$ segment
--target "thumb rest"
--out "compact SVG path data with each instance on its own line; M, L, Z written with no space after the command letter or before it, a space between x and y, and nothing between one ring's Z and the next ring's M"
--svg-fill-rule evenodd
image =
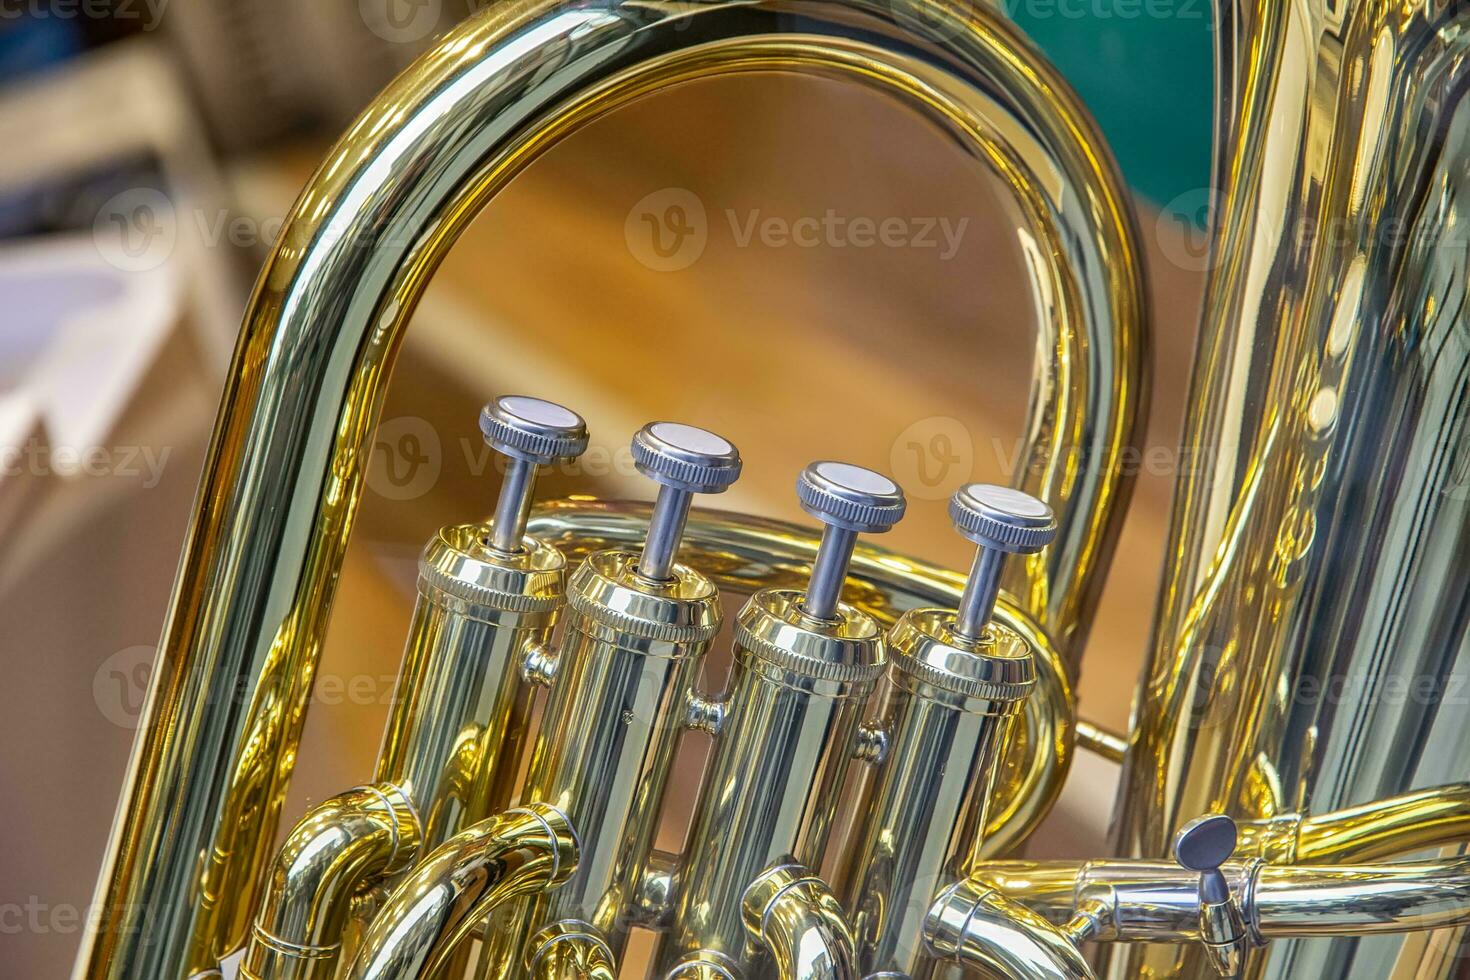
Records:
M922 0L537 0L486 5L394 83L343 138L303 193L261 275L236 352L98 895L104 915L81 949L76 980L169 980L220 975L221 962L243 950L248 977L615 976L630 928L654 930L660 977L926 977L965 967L999 977L1457 977L1470 918L1470 868L1463 857L1375 863L1466 842L1465 713L1379 697L1389 680L1414 671L1445 688L1465 671L1466 491L1464 251L1451 248L1463 182L1463 6L1336 0L1217 2L1217 179L1223 186L1184 448L1201 456L1180 474L1153 651L1126 738L1077 721L1071 689L1131 487L1147 384L1148 321L1136 229L1111 161L1074 94L990 6ZM398 698L373 782L316 808L275 848L281 810L384 390L406 324L438 262L476 213L549 146L625 104L682 82L746 72L795 72L856 83L903 103L1005 184L1037 317L1037 368L1016 485L1056 514L1056 541L999 568L989 534L957 499L957 525L983 547L968 577L855 542L897 518L888 481L843 487L842 471L809 472L802 501L829 531L689 509L691 494L720 490L739 468L733 446L678 428L646 433L640 467L663 487L654 508L574 500L529 510L537 466L578 450L580 419L539 402L481 419L487 438L513 458L493 522L447 527L429 546ZM1076 744L1125 762L1114 838L1128 860L1029 862L1010 859L1055 801ZM658 854L651 837L676 736L703 731L717 750L686 849ZM720 591L747 593L731 690L714 700L692 682L722 620ZM852 767L865 767L851 832L827 852L839 787ZM1364 685L1361 705L1304 702L1302 685L1326 679ZM541 687L548 706L524 787L513 779ZM1406 221L1405 241L1380 242L1377 221Z

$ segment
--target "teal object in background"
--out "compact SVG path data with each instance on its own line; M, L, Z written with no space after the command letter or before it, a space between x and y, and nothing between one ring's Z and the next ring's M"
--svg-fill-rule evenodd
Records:
M1213 0L995 0L1008 16L1038 44L1080 95L1100 125L1130 186L1154 205L1173 211L1175 203L1200 197L1209 184L1213 130Z

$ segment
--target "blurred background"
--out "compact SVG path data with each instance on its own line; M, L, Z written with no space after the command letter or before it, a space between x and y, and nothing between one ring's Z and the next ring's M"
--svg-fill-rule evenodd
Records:
M662 416L715 428L743 447L747 476L720 506L798 520L793 474L813 457L845 458L893 473L911 496L910 517L882 543L961 568L970 548L950 531L942 501L964 481L1010 479L1027 398L1034 344L1019 252L989 181L948 144L876 96L821 81L771 76L701 84L659 96L606 119L557 148L485 210L430 286L398 362L315 693L285 821L371 772L412 605L416 555L435 527L484 515L500 479L475 427L478 408L491 394L516 391L567 402L590 420L593 448L579 465L552 474L547 495L650 496L631 466L627 440L641 423ZM487 0L0 0L0 692L0 978L64 977L84 927L232 346L253 277L302 184L353 115L440 32ZM1082 715L1122 730L1150 625L1202 280L1211 116L1211 30L1205 2L1144 6L1130 0L1005 0L1004 9L1056 62L1100 121L1134 193L1155 303L1154 401L1137 491L1083 672ZM1097 853L1115 770L1086 756L1033 853ZM900 245L859 246L839 231L813 246L748 232L757 222L818 218L837 228L896 216L911 232ZM700 217L700 234L670 250L655 220L675 204ZM698 750L681 769L682 786L698 780Z

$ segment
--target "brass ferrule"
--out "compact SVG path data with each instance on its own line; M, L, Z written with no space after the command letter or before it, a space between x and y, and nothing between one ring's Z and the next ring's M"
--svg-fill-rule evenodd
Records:
M481 920L510 898L556 887L575 874L582 852L572 825L560 810L544 804L535 803L490 817L456 835L430 854L394 889L385 906L373 920L345 976L350 980L418 980L432 976L449 962L457 946Z
M783 980L843 980L857 977L853 934L842 907L825 883L813 873L798 865L782 865L763 873L747 889L742 900L742 914L746 930L751 940L765 948L775 963L777 975Z
M510 805L529 727L533 690L521 675L526 656L547 642L564 601L565 560L557 548L527 536L520 551L507 554L492 547L488 528L477 523L442 528L426 547L419 564L418 597L399 680L378 760L376 779L403 787L423 817L426 848L435 847L464 827Z
M955 633L953 611L923 608L906 613L887 635L890 687L886 713L887 751L873 795L838 862L838 890L854 917L861 975L888 973L919 975L928 956L923 925L934 895L967 874L979 858L991 799L1009 735L1035 682L1036 670L1028 646L1017 633L994 621L974 640Z
M966 878L944 890L928 911L924 933L935 956L956 961L989 976L1005 977L1009 980L1096 980L1093 972L1074 945L1062 930L1024 905L1006 897L985 882Z
M617 967L615 957L598 931L588 923L572 920L563 920L546 927L533 936L527 951L525 966L531 980L617 980Z
M408 868L420 850L420 823L409 798L396 786L385 784L357 788L320 804L295 826L278 854L263 904L256 919L240 975L248 980L328 980L335 975L341 949L341 939L354 898L387 877Z
M664 941L659 967L666 972L685 957L709 951L728 957L738 971L757 974L768 965L764 950L750 947L740 913L746 888L771 867L794 862L813 868L822 860L842 786L859 745L858 735L867 700L886 663L882 634L874 619L844 603L831 620L817 620L801 612L799 591L763 589L752 596L737 619L734 669L707 784L697 804L670 927Z
M703 656L722 625L718 592L707 578L683 565L674 565L667 581L651 581L638 574L638 555L630 551L602 551L589 556L568 579L568 621L522 799L557 805L578 828L586 859L580 872L554 893L529 897L504 910L488 931L481 962L481 973L497 977L516 970L534 933L561 920L588 922L617 959L623 953L657 830L658 815L680 737L688 722L688 705Z

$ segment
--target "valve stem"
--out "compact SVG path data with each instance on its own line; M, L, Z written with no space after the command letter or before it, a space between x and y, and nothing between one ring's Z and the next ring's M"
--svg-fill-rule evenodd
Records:
M587 425L578 414L560 405L533 397L511 395L493 399L481 412L480 425L486 444L508 458L491 528L490 546L507 555L520 553L533 498L540 467L562 459L574 459L585 451L588 441Z
M738 451L732 443L715 433L689 425L672 422L653 422L635 434L632 445L634 462L640 472L660 484L638 570L640 576L652 582L670 581L695 493L722 493L739 478L742 464Z
M802 606L804 614L819 620L832 620L836 613L859 533L885 533L903 517L906 505L902 489L886 476L852 464L820 460L808 466L797 479L797 492L802 508L825 525Z
M959 637L971 641L979 641L993 615L1006 557L1010 554L1035 554L1055 539L1057 529L1054 514L1046 503L1025 492L1001 486L975 483L961 488L950 500L950 516L960 534L979 545L959 603L954 630Z

